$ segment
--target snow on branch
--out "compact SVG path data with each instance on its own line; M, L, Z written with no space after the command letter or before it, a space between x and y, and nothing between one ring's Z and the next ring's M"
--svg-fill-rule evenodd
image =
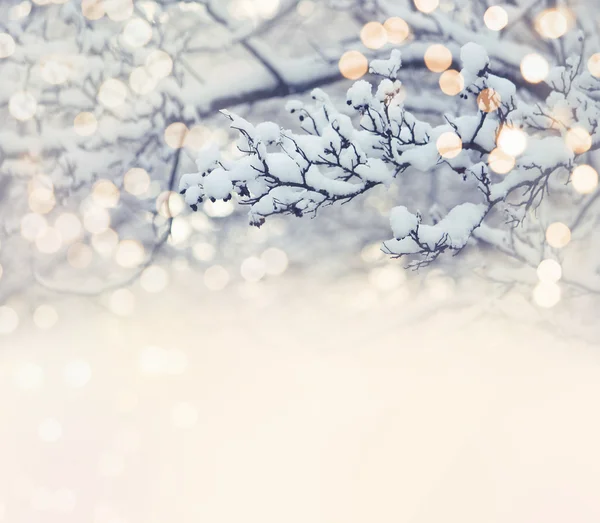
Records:
M297 115L303 134L283 129L271 121L254 125L230 112L224 112L240 135L238 147L243 156L235 161L221 158L218 149L211 148L202 152L197 162L198 172L182 176L179 190L193 209L204 199L229 199L234 193L243 205L249 205L250 224L261 226L269 216L277 214L314 215L323 206L347 202L379 185L389 186L398 176L413 176L441 169L452 176L455 184L476 185L479 195L477 200L460 202L433 224L424 223L422 215L407 202L393 209L390 218L394 238L384 243L383 250L393 257L411 256L414 268L426 265L445 252L457 253L466 246L475 231L497 206L503 204L528 210L539 205L552 175L564 175L567 182L579 152L568 146L564 136L572 124L558 119L567 107L594 139L600 113L590 93L598 89L598 80L580 70L581 58L573 58L550 72L547 82L552 91L545 104L527 104L519 98L513 82L496 75L484 47L468 42L461 50L464 113L456 117L444 115L445 124L435 126L412 115L399 100L401 61L400 51L393 50L389 59L372 61L369 72L381 78L377 86L360 79L347 92L347 108L337 108L327 94L318 88L312 92L312 105L296 101L288 103L287 110ZM507 171L493 166L499 160L512 164Z

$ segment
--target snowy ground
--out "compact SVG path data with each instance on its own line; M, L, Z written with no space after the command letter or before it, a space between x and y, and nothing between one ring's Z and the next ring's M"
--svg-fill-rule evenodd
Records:
M432 279L417 296L410 281L383 293L361 276L321 285L310 274L289 275L261 286L234 285L214 294L190 277L181 277L164 294L138 296L136 311L128 318L116 318L93 301L68 298L58 305L61 319L54 329L41 332L25 322L7 341L0 356L0 464L0 520L15 523L91 522L100 523L211 522L312 523L361 522L469 523L598 522L599 517L600 424L594 414L600 391L600 360L597 347L571 337L559 337L545 325L508 318L476 302L442 276Z

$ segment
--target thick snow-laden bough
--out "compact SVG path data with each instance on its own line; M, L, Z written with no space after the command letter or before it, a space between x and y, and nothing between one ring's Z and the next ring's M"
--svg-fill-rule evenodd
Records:
M383 251L394 257L411 255L413 268L428 264L445 252L459 253L496 206L514 197L512 216L525 217L525 211L539 204L551 174L563 172L567 177L575 165L576 155L565 143L566 126L557 125L552 116L554 108L562 106L596 107L585 91L597 80L587 73L580 73L581 56L553 69L547 81L552 90L545 107L529 105L518 99L514 83L495 74L485 49L478 44L468 43L461 48L462 71L465 87L460 94L471 113L456 117L444 114L444 125L433 126L407 111L400 100L401 52L393 49L389 60L372 60L369 72L381 78L376 87L360 79L347 92L347 104L355 119L337 108L325 92L319 89L312 91L313 104L307 105L299 101L288 102L287 109L298 117L303 134L297 134L269 121L255 125L234 114L223 111L240 135L237 145L243 156L235 160L223 159L215 146L204 148L196 163L199 172L183 175L179 189L194 210L204 198L228 200L235 193L241 204L249 205L250 224L260 227L269 216L277 214L314 215L321 206L347 202L378 185L388 186L410 168L426 172L444 164L450 167L458 183L474 182L479 190L479 200L459 203L435 223L426 224L418 210L410 209L410 202L391 210L390 221L394 237L383 244ZM516 160L514 168L504 177L492 172L488 165L489 154L497 148L499 135L506 127L528 131L526 150ZM445 155L438 143L441 136L451 132L460 138L457 154ZM491 92L497 102L492 109L480 103ZM580 120L595 128L591 114L581 114Z

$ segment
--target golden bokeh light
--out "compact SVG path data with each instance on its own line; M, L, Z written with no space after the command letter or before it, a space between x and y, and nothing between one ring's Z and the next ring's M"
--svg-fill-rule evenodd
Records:
M72 388L82 388L91 380L92 374L92 369L89 363L83 360L73 360L66 364L63 370L63 378L66 385Z
M155 77L151 75L145 67L137 67L132 70L129 77L129 86L134 93L141 95L146 95L153 91L156 86L156 82Z
M555 8L551 9L547 9L538 15L535 21L535 28L542 37L550 39L557 39L564 35L569 30L569 20L563 11Z
M35 213L46 214L53 210L56 204L54 193L52 188L42 187L38 187L30 191L28 199L29 208Z
M496 173L504 175L511 171L514 168L516 161L514 157L506 153L500 148L495 148L489 155L488 159L488 163L491 170Z
M145 254L144 246L139 241L128 239L120 241L116 249L115 258L116 263L122 267L127 268L136 268L144 262Z
M101 85L98 94L98 101L108 108L115 108L121 105L125 102L127 95L127 86L121 81L114 78L109 78Z
M184 144L185 147L188 147L196 151L200 150L210 141L211 133L207 127L196 125L189 129L189 130L185 137Z
M9 112L16 120L25 121L30 119L35 116L37 109L37 100L32 94L26 91L17 91L9 98Z
M495 111L500 107L501 103L501 98L498 92L491 88L486 88L480 92L477 98L477 102L479 110L487 113Z
M104 208L96 205L88 208L83 212L83 223L86 230L94 235L102 232L109 228L110 224L110 213Z
M561 298L561 289L557 284L552 282L540 281L534 289L533 294L534 303L543 308L551 308L557 305Z
M462 140L456 133L452 132L445 132L437 139L436 143L437 149L439 153L443 158L450 159L457 157L461 153L462 149Z
M58 321L59 317L57 312L55 308L49 305L41 305L36 308L33 314L33 320L35 324L38 328L43 330L47 330L55 326Z
M74 213L64 212L55 220L55 229L59 232L64 243L72 243L80 238L83 232L83 228L80 220Z
M67 259L69 263L73 268L78 269L83 269L88 267L91 263L93 258L93 254L92 250L88 245L81 243L75 243L68 249L67 254Z
M21 218L20 227L21 234L27 241L34 241L37 237L42 235L48 225L46 219L42 215L35 213L28 213Z
M508 15L505 9L500 6L496 5L488 8L484 14L484 22L488 29L495 31L500 31L505 28L508 23Z
M561 279L562 275L562 267L556 260L552 259L545 259L537 266L537 273L539 280L543 282L556 283Z
M56 55L49 55L41 58L40 63L40 73L43 80L52 85L59 85L67 82L73 73L74 68L72 61L68 56Z
M596 170L589 165L580 165L574 169L571 176L571 180L574 190L581 194L588 194L594 191L598 184L598 174Z
M422 12L428 14L434 12L439 6L439 0L414 0L414 4L417 9Z
M363 44L366 47L370 49L379 49L386 45L388 41L388 35L384 26L378 22L370 22L364 25L360 33L360 37Z
M521 73L523 77L527 82L536 84L545 80L549 73L549 65L546 59L542 56L536 53L532 53L525 56L522 60L520 66Z
M105 179L100 179L94 185L92 191L92 198L95 203L104 208L113 208L117 206L120 198L120 192L119 190L112 181Z
M150 178L146 170L142 168L132 168L124 175L123 186L126 191L135 196L140 196L144 194L149 190L150 184Z
M448 48L441 44L433 44L427 48L424 57L425 65L430 71L439 73L444 71L449 68L452 63L452 54Z
M182 148L188 131L186 124L182 122L174 122L167 127L164 132L164 139L168 146L174 149Z
M104 0L82 0L81 5L82 12L83 16L92 21L98 20L102 18L105 14L104 4Z
M459 94L464 88L464 79L462 75L459 71L453 70L447 70L440 75L439 82L440 87L443 93L449 96L455 96Z
M588 70L595 78L600 78L600 53L595 53L589 58L587 64Z
M288 269L289 262L287 254L282 250L274 247L270 247L261 254L261 260L263 261L265 270L267 274L276 276L284 273Z
M164 191L157 197L156 204L156 208L160 216L167 219L177 217L185 208L185 201L181 195L173 191Z
M62 426L59 421L53 418L46 418L39 424L38 429L38 436L40 440L46 443L54 443L60 440L63 435L63 430Z
M14 39L10 34L4 33L0 33L0 59L10 57L14 53L16 49L16 45Z
M342 55L339 61L339 70L344 77L351 80L357 80L364 76L368 71L368 60L363 54L358 51L348 51Z
M265 273L265 267L264 263L259 257L252 256L243 260L240 269L240 273L243 279L249 282L255 283L259 281L264 277Z
M515 127L504 125L498 135L497 142L498 147L506 154L513 157L517 157L524 152L527 146L527 136L524 131Z
M592 146L592 138L588 131L582 127L572 127L566 134L566 142L569 148L576 154L582 154L588 151Z
M119 237L117 232L113 229L109 228L102 232L92 235L91 242L93 249L100 255L104 257L110 257L119 243Z
M149 23L139 17L128 21L123 29L122 36L123 43L132 48L137 48L142 47L150 41L152 37L152 29Z
M152 77L158 80L166 77L171 74L173 67L173 62L169 54L161 50L154 50L146 57L145 64L146 69Z
M59 251L62 246L62 239L60 234L58 230L52 227L46 227L42 233L37 236L35 240L35 244L39 252L46 254L53 254Z
M410 35L410 29L408 25L405 20L399 17L392 17L387 19L383 25L387 33L387 37L389 42L393 44L397 45L401 44L407 40Z
M86 137L93 135L96 131L98 127L98 122L94 114L90 112L80 112L74 119L73 123L74 129L77 134L81 136Z
M546 234L546 240L549 245L554 248L558 249L563 248L568 245L571 240L571 232L568 226L561 222L554 222L547 227Z

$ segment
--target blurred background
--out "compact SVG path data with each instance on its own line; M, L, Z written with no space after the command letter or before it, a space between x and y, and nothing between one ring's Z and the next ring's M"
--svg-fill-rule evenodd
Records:
M328 523L364 521L459 522L596 522L600 517L599 424L592 412L600 393L598 346L598 192L579 194L559 180L548 200L514 234L513 243L528 245L528 257L474 241L460 254L418 271L405 270L404 261L385 258L379 245L390 236L388 211L407 201L433 219L465 195L441 170L404 178L388 190L374 190L348 205L324 209L315 220L276 216L259 229L248 227L247 210L233 202L206 202L194 214L176 191L180 175L194 171L197 152L212 141L236 158L235 139L219 109L231 109L252 122L271 120L288 129L298 124L283 108L289 99L309 100L311 88L321 87L343 105L352 80L366 75L359 64L401 47L405 71L401 76L406 107L434 125L458 111L457 92L423 57L433 42L446 46L456 67L462 37L499 43L492 58L528 102L548 95L520 61L533 50L554 65L568 39L552 33L565 17L565 31L586 33L586 60L598 50L599 7L592 2L441 0L213 0L181 2L166 0L7 0L0 3L0 369L0 521L124 523L275 521ZM568 239L553 241L546 231L554 223L568 224ZM539 263L548 258L561 265L559 283ZM550 26L537 23L547 9L555 13ZM600 54L589 72L600 77ZM595 152L586 161L596 166Z

